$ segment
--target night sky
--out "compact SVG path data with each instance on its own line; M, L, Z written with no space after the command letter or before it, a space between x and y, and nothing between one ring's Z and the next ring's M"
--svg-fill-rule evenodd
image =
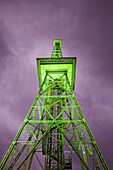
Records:
M37 72L36 59L38 57L51 57L53 47L52 46L53 39L62 39L62 53L64 57L77 57L76 87L75 94L85 117L101 151L110 169L111 170L113 169L113 0L9 0L0 0L0 161L1 161L16 134L26 115L39 89Z

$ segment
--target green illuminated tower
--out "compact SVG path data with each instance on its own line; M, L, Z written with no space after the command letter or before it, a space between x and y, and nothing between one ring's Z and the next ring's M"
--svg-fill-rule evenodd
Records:
M97 144L86 121L78 103L74 93L75 81L76 61L76 57L62 57L61 46L61 40L53 40L53 50L51 58L36 58L37 63L39 83L40 88L38 93L24 121L21 126L8 150L3 159L0 165L0 169L13 170L23 169L30 170L28 169L57 170L78 170L78 166L80 166L82 170L88 169L92 170L99 169L103 169L107 170L109 169ZM33 166L35 163L35 169Z

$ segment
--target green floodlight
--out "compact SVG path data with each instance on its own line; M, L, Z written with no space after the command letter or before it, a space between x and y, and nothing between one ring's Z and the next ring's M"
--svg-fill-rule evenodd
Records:
M42 82L43 82L46 75L46 73L50 73L54 78L59 78L63 72L66 72L72 89L74 90L75 83L75 79L76 63L76 57L67 57L59 58L55 56L56 57L51 56L51 58L38 58L36 59L37 61L38 77L39 81L39 85L41 88ZM58 48L56 47L59 46L60 48L60 52L61 50L61 40L53 40L53 51L52 55L54 53L54 49Z

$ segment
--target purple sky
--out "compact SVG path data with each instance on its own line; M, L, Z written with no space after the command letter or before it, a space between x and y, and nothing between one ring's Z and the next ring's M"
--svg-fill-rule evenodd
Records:
M76 87L76 95L84 115L106 161L110 169L113 169L113 0L71 0L21 0L10 0L0 1L0 2L0 161L1 161L24 119L39 89L37 75L36 57L50 57L52 52L52 43L53 39L62 39L62 50L63 56L70 56L68 57L76 56L78 57L77 62Z

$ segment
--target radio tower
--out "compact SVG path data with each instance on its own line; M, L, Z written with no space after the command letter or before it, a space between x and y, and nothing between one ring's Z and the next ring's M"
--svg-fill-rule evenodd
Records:
M15 170L24 169L28 170L33 169L33 164L35 164L36 169L49 170L78 170L78 168L78 164L81 168L80 169L84 170L88 169L89 170L101 169L107 170L109 169L100 150L92 133L87 123L78 103L74 93L75 81L76 61L76 57L63 57L61 50L61 40L53 40L53 50L51 58L36 58L37 63L39 83L40 88L38 93L25 119L15 137L3 159L0 165L0 169L11 170Z

